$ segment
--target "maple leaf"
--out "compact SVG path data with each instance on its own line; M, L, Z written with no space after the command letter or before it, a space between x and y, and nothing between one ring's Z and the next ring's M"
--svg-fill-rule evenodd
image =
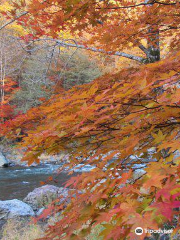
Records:
M168 180L168 183L167 181L164 187L163 185L163 189L158 190L156 194L156 200L158 200L161 196L163 199L164 200L170 201L171 196L173 196L173 193L176 193L176 197L178 192L180 193L180 186L177 185L176 180L172 181Z
M173 213L173 209L176 208L180 207L180 202L178 201L172 201L170 202L156 202L151 205L152 206L147 209L148 210L154 210L157 215L160 214L164 216L170 221L172 221Z
M141 227L143 229L158 229L158 224L154 222L152 218L152 214L148 212L146 212L146 213L142 215L143 214L137 214L137 213L130 218L127 222L127 223L132 225L131 228L131 233L128 234L128 236L132 239L134 239L137 235L135 233L135 229L139 227ZM144 239L144 238L147 234L147 232L146 234L144 230L143 235L139 236L142 237L139 239Z
M109 74L105 74L92 82L52 96L50 100L20 116L8 122L1 124L2 134L16 141L19 135L19 126L23 132L23 141L19 144L27 150L25 157L29 164L34 163L42 153L57 154L61 151L68 151L70 157L66 167L72 169L77 164L85 164L86 160L97 167L94 171L74 177L67 182L66 187L71 186L77 190L76 196L71 195L69 204L61 213L61 219L48 231L46 239L79 239L88 235L90 230L82 232L83 225L93 228L93 224L107 222L102 233L103 239L113 238L118 239L136 239L135 231L136 227L157 229L167 221L171 221L174 215L173 209L179 206L178 198L179 194L178 186L179 165L173 158L164 157L163 152L174 156L174 152L179 149L179 91L177 87L180 55L178 51L179 43L178 38L179 22L177 17L179 13L178 2L167 1L150 3L131 1L88 1L64 0L44 1L32 0L30 1L23 1L13 4L7 15L11 16L10 22L19 19L18 24L23 24L38 34L36 37L50 35L49 41L57 42L57 47L69 47L85 49L99 53L118 56L137 61L136 65L119 70L113 69ZM58 40L61 30L66 30L76 37L83 35L82 45L77 42L69 43ZM144 173L134 180L133 173L135 163L148 165L144 168ZM160 52L163 47L167 50L171 49L171 53L160 61ZM28 15L18 16L20 10L28 10ZM51 206L44 214L44 218L52 212ZM147 152L153 147L156 151L152 155ZM144 195L142 188L148 189ZM12 86L7 86L8 92ZM140 238L145 238L145 232ZM131 156L139 156L132 159ZM129 53L124 52L127 48ZM59 208L56 212L63 210Z

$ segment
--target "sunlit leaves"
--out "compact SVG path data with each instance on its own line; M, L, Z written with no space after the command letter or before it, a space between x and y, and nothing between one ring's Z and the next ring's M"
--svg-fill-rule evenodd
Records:
M179 189L179 158L174 156L179 148L180 120L180 104L178 83L179 79L179 53L175 51L162 61L121 70L114 73L107 74L86 85L75 87L68 91L55 95L41 106L29 110L26 115L21 115L12 121L7 122L2 127L2 134L15 139L19 137L19 129L20 125L24 136L21 146L27 150L24 158L30 164L38 160L41 153L56 154L63 150L69 153L69 161L65 166L73 170L77 164L89 164L95 167L93 171L81 174L71 179L65 186L75 189L76 194L71 196L71 201L61 214L62 218L48 231L46 239L84 239L89 233L92 228L99 224L103 224L103 230L100 235L105 239L135 239L135 227L157 229L161 227L168 221L172 224L175 213L174 209L178 207ZM138 7L130 6L136 1L78 1L74 0L66 1L35 1L30 1L28 8L31 18L24 17L24 23L30 25L40 35L49 34L53 37L57 37L61 29L69 29L72 33L81 35L85 32L90 33L91 37L89 43L93 43L108 51L118 51L130 46L138 47L141 42L149 49L148 43L153 46L152 36L149 30L149 26L159 27L161 41L166 40L170 33L178 30L178 9L176 4L169 5L170 1L165 1L166 5L155 3L150 7L145 6L143 1L138 1ZM178 43L175 33L172 37L170 45L172 49L177 49ZM24 6L23 2L15 6L13 16ZM61 205L56 211L61 211L65 205ZM140 164L136 171L135 164ZM141 239L145 238L145 232Z
M120 72L113 75L105 75L91 83L79 87L75 87L62 95L56 95L41 106L30 110L27 114L18 117L4 126L4 132L8 136L14 138L19 137L19 125L27 136L21 145L28 149L25 158L30 164L38 159L42 152L53 154L62 151L68 151L70 155L69 162L64 167L72 168L77 164L90 164L96 167L92 172L84 173L71 179L66 186L82 191L76 197L72 196L72 202L64 212L64 218L54 226L55 232L61 225L61 233L58 229L59 236L64 233L71 237L75 228L81 231L84 226L92 227L107 221L101 234L106 240L110 237L117 239L126 237L132 239L134 235L134 229L138 226L157 229L166 221L172 221L174 214L174 210L178 205L179 190L178 179L178 158L174 158L174 153L179 147L179 104L173 100L179 90L175 85L178 79L177 70L179 66L178 55L160 62ZM135 162L141 164L145 162L147 165L144 172L138 176L133 166ZM173 67L173 75L163 77L166 72L170 72ZM83 231L82 236L88 235L89 231ZM49 237L57 235L50 231ZM140 84L145 78L146 84ZM152 153L147 152L153 147ZM168 102L166 97L168 92Z

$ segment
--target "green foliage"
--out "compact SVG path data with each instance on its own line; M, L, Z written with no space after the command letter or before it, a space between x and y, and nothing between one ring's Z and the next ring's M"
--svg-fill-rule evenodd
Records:
M85 51L77 51L77 52L71 56L69 60L69 54L65 53L60 56L60 62L61 68L58 74L62 80L63 84L64 89L69 89L76 85L81 85L90 82L101 75L102 75L102 71L98 65L98 61L91 59L90 58ZM64 66L61 64L65 62Z
M39 105L46 99L50 98L54 91L58 92L60 87L63 89L69 89L75 85L84 84L91 81L101 75L101 71L97 64L95 60L90 59L90 57L83 51L78 52L74 54L70 51L63 51L58 57L56 52L55 56L51 59L50 66L47 57L47 51L43 49L31 55L24 63L19 76L18 75L20 88L13 96L12 102L17 106L16 112L20 111L24 113L31 108Z

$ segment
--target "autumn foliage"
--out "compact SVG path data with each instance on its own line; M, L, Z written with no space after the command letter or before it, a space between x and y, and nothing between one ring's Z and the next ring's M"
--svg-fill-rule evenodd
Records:
M11 104L10 103L12 95L18 90L17 83L10 78L6 78L5 80L4 78L4 84L1 83L0 90L0 95L1 99L0 106L0 123L3 123L5 120L10 119L15 115L14 112L14 108L16 107Z
M106 75L90 84L79 87L75 87L61 96L56 95L44 105L30 111L25 115L20 116L9 123L6 123L7 129L6 136L10 135L14 138L18 137L21 130L29 136L24 138L22 146L28 148L25 158L31 165L45 151L49 154L57 153L62 150L68 151L72 156L68 165L71 168L78 163L87 163L97 166L92 172L83 174L71 179L67 186L84 192L74 198L63 214L64 218L49 230L49 239L67 232L64 238L72 236L75 229L80 229L79 238L82 239L83 235L88 234L91 228L100 223L105 222L104 239L122 239L126 237L133 239L134 235L134 229L139 226L145 228L158 229L165 222L172 222L175 210L179 206L178 197L178 189L179 159L174 159L174 153L179 147L179 110L180 94L176 84L178 80L179 53L166 60L137 68L127 69L113 75ZM133 179L133 164L147 162L146 174L138 179ZM155 150L150 157L157 161L149 163L147 152L152 146ZM133 161L131 155L141 156ZM115 161L108 165L109 161L116 156ZM101 154L107 156L102 158Z
M50 213L62 211L60 220L54 225L50 226L45 239L85 239L95 226L100 224L104 227L100 235L105 239L123 240L128 239L137 239L135 231L136 227L141 227L145 229L156 229L163 228L167 225L174 229L173 234L178 231L177 216L180 205L179 164L180 107L179 68L180 53L177 49L177 14L178 10L176 1L151 1L151 7L142 1L137 1L140 5L133 7L135 1L101 1L65 1L44 1L44 5L38 1L32 1L33 5L29 5L30 13L35 16L33 9L38 6L40 10L53 11L53 6L61 9L54 14L40 15L37 19L40 28L48 30L51 25L49 34L53 35L67 22L67 28L74 21L71 30L91 30L95 26L96 34L91 38L91 43L99 37L99 44L105 45L105 49L115 51L124 47L128 47L128 40L134 46L142 48L140 41L145 38L149 45L143 48L145 56L140 56L143 64L138 67L127 68L113 74L106 74L90 83L82 86L77 86L60 94L53 95L51 99L40 106L29 110L26 115L21 115L11 121L7 121L2 127L2 134L14 139L22 136L23 142L19 144L27 150L23 159L29 163L39 162L39 156L43 153L54 154L64 151L70 153L70 161L63 167L71 169L78 164L89 164L96 167L90 172L81 174L72 178L65 185L73 189L70 204L66 203L59 205L57 201L46 210L44 216ZM158 45L154 37L158 32L168 39L170 52L163 60L159 60ZM142 239L149 236L145 231L138 239ZM175 30L172 39L168 38L171 29ZM156 28L146 31L152 23ZM105 23L98 25L97 20ZM123 18L122 23L118 25L119 20ZM130 8L129 15L124 16ZM47 20L43 25L42 18ZM124 35L122 38L114 37ZM45 25L51 21L50 25ZM144 171L140 171L142 167Z
M136 1L132 0L114 1L110 1L106 0L102 1L88 0L89 1L72 0L68 1L64 0L47 0L45 1L37 0L23 1L12 1L12 6L11 10L2 12L9 18L15 19L18 23L26 28L29 28L32 33L35 34L35 38L43 36L50 36L54 38L61 36L60 32L71 32L72 35L79 36L83 36L80 42L81 42L88 47L92 45L111 53L114 54L118 51L125 51L126 57L133 60L141 62L153 62L159 60L160 56L160 51L166 46L166 50L179 48L178 34L179 32L179 1L164 0L160 1L150 0L140 0ZM141 52L140 56L134 56L133 54L127 55L129 51L126 53L128 48L138 48ZM159 40L161 37L161 45L159 45ZM120 56L124 56L122 53ZM89 37L84 37L88 35Z

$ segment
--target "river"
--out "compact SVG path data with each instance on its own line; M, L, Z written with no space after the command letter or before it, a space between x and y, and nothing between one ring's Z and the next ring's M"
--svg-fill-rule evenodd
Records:
M40 182L46 180L50 176L56 177L57 183L53 182L47 183L50 184L55 185L60 187L65 185L63 184L71 177L64 172L59 174L54 173L60 166L56 165L48 164L44 165L40 165L35 167L24 167L20 166L4 168L0 168L0 200L4 200L17 199L22 200L25 196L26 198L27 194L36 188L42 186Z

